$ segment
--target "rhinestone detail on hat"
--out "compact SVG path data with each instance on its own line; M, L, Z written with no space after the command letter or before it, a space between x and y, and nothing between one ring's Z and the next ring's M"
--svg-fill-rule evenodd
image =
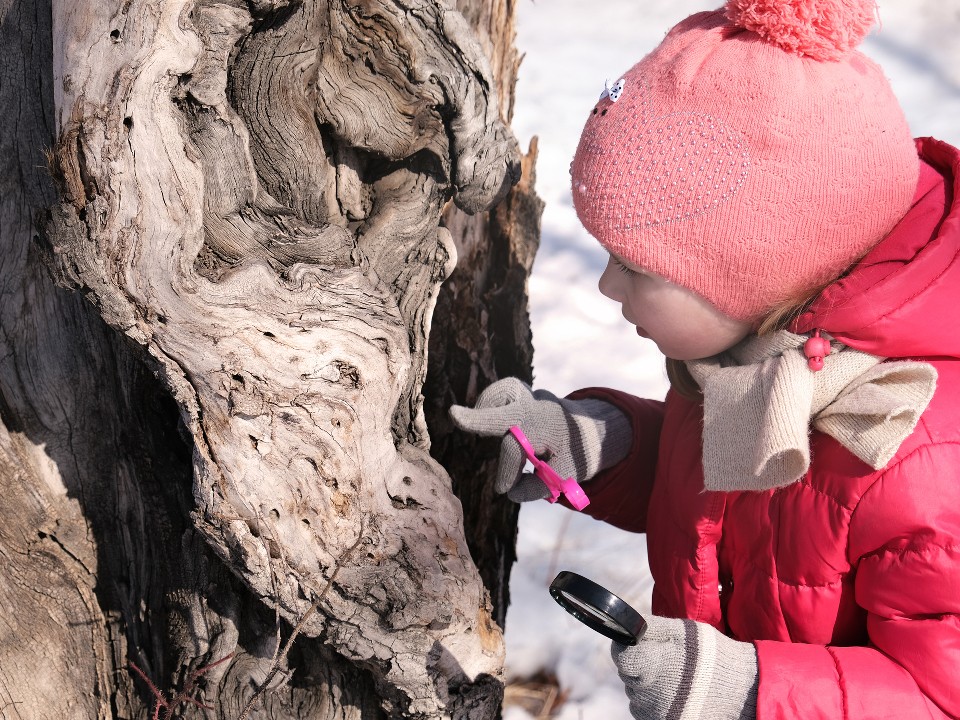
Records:
M632 106L607 118L593 115L585 128L578 155L586 159L573 179L574 191L587 206L583 210L611 230L624 231L681 221L705 213L733 197L749 175L752 162L743 135L709 114L680 112L655 116L642 86L634 92Z

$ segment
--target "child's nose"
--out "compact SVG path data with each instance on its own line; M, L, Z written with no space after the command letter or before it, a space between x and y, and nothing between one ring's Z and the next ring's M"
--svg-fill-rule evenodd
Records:
M608 262L598 282L599 291L605 296L616 301L620 301L619 281L623 275L614 265L612 258Z

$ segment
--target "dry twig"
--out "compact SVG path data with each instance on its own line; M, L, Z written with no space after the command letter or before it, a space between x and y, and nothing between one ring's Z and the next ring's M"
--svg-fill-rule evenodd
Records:
M197 687L197 681L210 670L233 658L233 652L225 657L199 668L188 675L180 692L175 694L171 691L169 700L157 687L144 672L132 660L129 665L147 685L155 699L152 720L161 720L160 710L164 710L162 720L170 720L173 716L174 711L182 704L191 704L201 708L209 710L214 708L202 703L194 697Z
M311 607L302 615L280 652L275 658L267 675L243 708L238 720L246 720L255 705L263 696L282 665L285 661L292 645L312 615L317 611L322 600L332 585L346 559L358 548L365 538L365 534L362 522L358 540L349 548L343 552L337 561L336 566Z
M505 688L504 708L512 705L521 707L537 720L548 720L556 716L560 709L566 701L568 693L560 688L558 680L553 674L539 673L537 675L526 680L512 683Z

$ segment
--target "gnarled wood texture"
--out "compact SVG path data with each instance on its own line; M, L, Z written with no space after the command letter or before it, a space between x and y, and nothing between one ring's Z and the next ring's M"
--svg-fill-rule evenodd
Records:
M519 506L494 492L492 483L499 457L499 441L455 431L446 410L454 403L472 405L485 387L501 378L512 376L532 382L532 342L526 295L526 283L539 242L542 202L535 193L536 137L522 160L522 178L505 199L488 213L469 215L450 203L444 210L444 225L450 230L460 259L457 268L440 289L430 341L429 371L425 387L427 416L433 440L431 452L451 474L456 494L463 502L467 540L473 557L492 598L495 619L502 627L509 602L509 572L515 557L515 531ZM501 116L512 118L513 89L520 61L513 39L513 0L474 3L463 0L458 5L475 29L489 58L500 92Z
M456 243L439 218L448 201L474 214L496 204L520 177L520 159L486 54L463 14L440 0L65 1L5 0L0 5L7 60L22 42L36 56L0 94L8 101L5 168L15 172L3 210L4 305L0 313L0 480L6 492L0 528L0 604L10 632L0 635L0 709L14 717L146 717L152 698L125 670L132 660L162 688L232 653L198 680L222 717L237 717L275 662L279 645L297 622L302 635L274 681L283 691L264 693L253 717L495 717L501 696L502 638L465 540L461 510L446 472L430 454L421 390L427 370L427 340L440 285L456 264ZM49 146L56 196L37 167L42 146ZM31 232L34 209L49 207L40 235ZM56 289L40 269L39 254L61 284L80 292ZM499 2L494 13L512 27L512 12ZM62 664L45 646L65 646Z

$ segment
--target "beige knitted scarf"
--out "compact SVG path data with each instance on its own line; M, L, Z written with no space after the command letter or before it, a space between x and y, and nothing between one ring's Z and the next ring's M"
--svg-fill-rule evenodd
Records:
M937 372L929 363L910 361L883 362L884 358L873 356L831 340L831 352L820 371L811 371L802 349L807 337L783 331L750 337L718 356L686 363L704 396L703 466L706 490L726 491L763 490L788 485L804 476L810 465L809 431L811 427L830 435L874 469L883 468L914 428L934 394Z

